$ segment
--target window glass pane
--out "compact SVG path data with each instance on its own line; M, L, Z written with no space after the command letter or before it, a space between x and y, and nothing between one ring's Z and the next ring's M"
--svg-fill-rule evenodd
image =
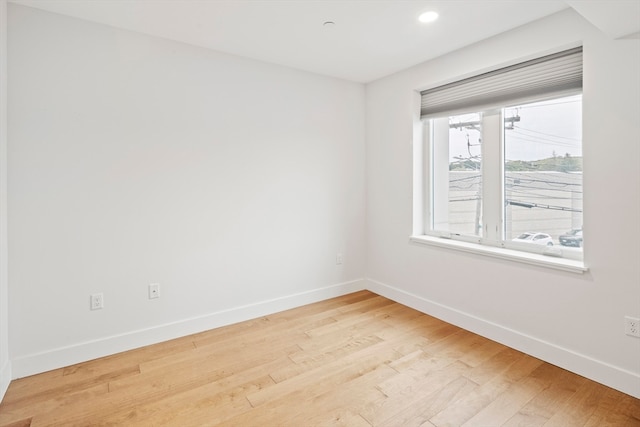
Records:
M437 119L432 120L433 221L432 226L435 230L467 235L480 235L482 220L482 205L481 118L481 113L474 113Z
M582 248L582 215L583 209L581 112L582 96L574 96L553 100L511 107L503 109L504 161L505 240L510 240L548 246L556 245Z

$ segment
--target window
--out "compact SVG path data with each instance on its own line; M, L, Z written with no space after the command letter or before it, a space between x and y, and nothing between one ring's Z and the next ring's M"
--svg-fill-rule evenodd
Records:
M504 215L505 239L510 240L524 232L548 233L552 238L545 243L549 246L560 245L565 253L570 247L561 236L582 228L582 155L581 132L581 95L506 108L504 112L506 119L514 122L505 123L504 137L504 191L505 211Z
M421 92L421 131L423 144L417 152L420 191L416 192L417 204L422 212L416 216L414 236L444 238L468 243L463 247L481 251L492 248L493 253L509 254L520 253L523 260L538 258L545 264L545 256L555 257L551 264L571 264L557 259L582 261L582 229L583 201L582 170L582 47L528 61Z

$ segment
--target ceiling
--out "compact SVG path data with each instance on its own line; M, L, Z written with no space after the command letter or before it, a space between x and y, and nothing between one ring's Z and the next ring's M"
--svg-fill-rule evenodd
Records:
M10 2L206 48L352 81L366 83L565 9L572 8L614 39L640 32L640 0L456 0L141 0L10 0ZM437 11L440 17L436 22L425 24L418 21L418 15L429 10ZM329 20L335 25L322 25Z

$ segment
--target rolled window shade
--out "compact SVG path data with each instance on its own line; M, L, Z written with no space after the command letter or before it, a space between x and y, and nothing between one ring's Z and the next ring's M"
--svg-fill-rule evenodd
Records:
M532 100L556 94L560 95L580 91L582 87L582 47L578 47L492 71L434 88L426 90L421 92L421 117L426 118L451 113L470 112L492 107L502 106L506 103Z

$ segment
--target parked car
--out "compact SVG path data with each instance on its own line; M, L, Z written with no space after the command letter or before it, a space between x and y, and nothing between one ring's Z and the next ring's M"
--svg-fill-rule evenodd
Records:
M543 233L526 232L511 240L517 242L531 243L536 244L549 246L553 246L553 240L549 234Z
M564 234L559 236L559 240L561 245L565 246L578 247L582 247L583 241L582 228L578 229L573 229L568 232Z

